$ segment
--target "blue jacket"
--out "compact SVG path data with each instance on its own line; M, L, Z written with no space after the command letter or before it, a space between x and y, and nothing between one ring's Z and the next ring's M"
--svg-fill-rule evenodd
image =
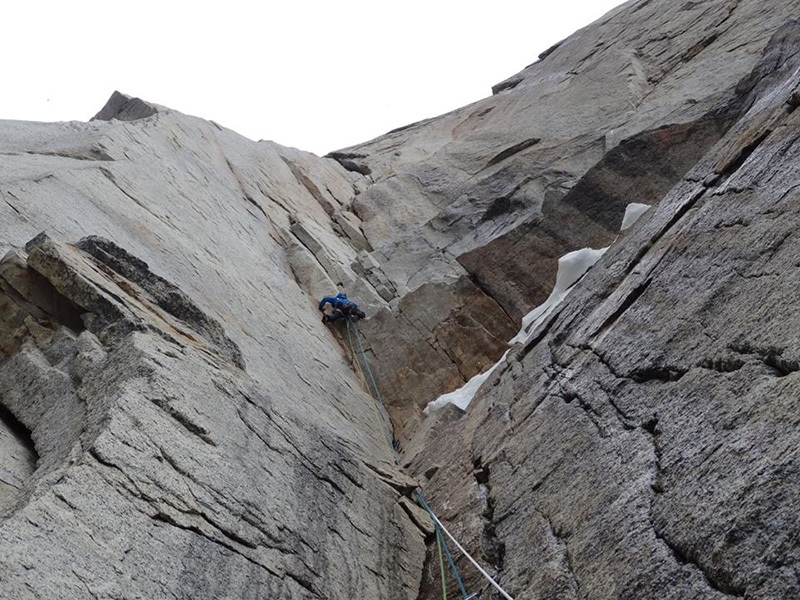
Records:
M319 309L324 311L325 304L329 303L335 309L344 309L350 307L357 310L358 306L357 303L350 301L344 293L340 293L335 296L329 296L323 297L319 304Z

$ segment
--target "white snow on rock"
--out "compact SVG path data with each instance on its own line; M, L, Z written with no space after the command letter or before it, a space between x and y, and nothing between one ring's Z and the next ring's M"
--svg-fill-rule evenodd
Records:
M651 206L646 204L636 203L631 203L627 205L620 230L620 231L624 231L634 225L635 223Z
M545 302L535 308L523 317L521 329L516 336L509 341L510 345L527 343L537 328L567 296L573 287L583 276L605 253L609 248L594 249L584 248L566 254L559 259L556 283L551 294ZM439 397L428 404L424 410L425 414L452 403L462 410L466 409L481 386L507 357L509 350L507 350L497 363L484 372L474 376L460 388ZM631 203L627 205L620 231L624 231L633 225L652 206L639 203Z
M567 295L572 287L600 258L606 252L607 248L598 249L585 248L566 254L560 258L556 283L550 297L542 304L523 317L521 330L508 344L526 343L537 327ZM504 362L509 351L507 350L498 362L486 371L473 377L463 387L443 395L428 404L424 411L425 415L448 404L454 404L462 410L466 409L481 386L490 376L499 365Z
M452 392L442 395L427 405L423 412L428 415L431 410L435 410L442 408L448 404L455 404L459 409L465 410L474 397L478 390L500 364L504 362L509 350L506 350L502 358L486 371L474 376L466 383L462 387L457 389Z
M523 317L521 330L509 343L514 344L527 342L535 329L565 298L574 284L601 258L608 248L597 249L583 248L560 257L556 283L551 294L546 301Z

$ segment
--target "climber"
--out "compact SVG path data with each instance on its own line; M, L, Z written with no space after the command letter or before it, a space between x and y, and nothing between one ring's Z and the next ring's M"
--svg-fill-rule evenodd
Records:
M322 299L319 304L319 310L323 312L322 323L338 321L343 318L350 318L361 319L365 318L365 313L359 309L357 303L350 301L345 293L340 292L335 296L327 296ZM329 314L325 312L326 304L330 304L333 309Z

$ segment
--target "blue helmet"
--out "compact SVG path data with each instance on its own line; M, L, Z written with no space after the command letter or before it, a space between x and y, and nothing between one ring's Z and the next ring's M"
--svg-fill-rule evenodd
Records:
M337 294L337 298L343 299L347 299L347 297L346 293L342 292L341 292Z

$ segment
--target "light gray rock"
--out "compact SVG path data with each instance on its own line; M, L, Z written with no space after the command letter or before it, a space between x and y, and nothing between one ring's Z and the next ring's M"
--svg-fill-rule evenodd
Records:
M554 283L558 258L573 249L608 246L617 236L627 202L656 203L719 140L746 108L746 93L738 88L755 84L748 80L772 34L800 11L797 1L767 3L750 0L709 0L701 2L640 1L627 3L566 40L518 74L495 86L493 96L438 117L406 126L368 142L330 154L351 172L368 174L371 185L352 203L372 252L406 306L412 301L411 293L426 283L456 282L468 276L515 321L548 297ZM461 384L441 371L439 381L429 380L429 397L413 401L420 406ZM391 370L398 359L393 348L378 338L371 340L375 360ZM468 341L471 334L454 323L443 323L452 339ZM395 399L418 395L416 388L387 390Z
M798 591L798 329L796 304L798 151L798 2L640 0L623 6L559 44L482 101L324 158L267 142L252 142L214 124L116 93L91 123L0 123L0 355L0 596L12 598L436 598L441 593L430 520L409 500L418 481L441 519L515 598L793 598ZM526 312L550 294L558 256L582 246L612 246L553 315L491 375L466 414L451 407L423 420L425 404L495 363ZM347 291L369 314L356 331L321 324L316 302L337 289ZM362 343L388 408L406 472L396 467L358 346ZM620 235L622 216L630 201L654 205L640 223ZM486 585L462 557L457 560L472 592Z
M80 124L8 124L4 137L0 234L13 250L0 265L2 356L0 382L3 464L0 595L17 598L207 597L285 598L417 597L426 536L402 499L409 489L390 487L376 471L394 471L375 405L343 357L336 338L320 323L314 300L298 287L286 252L300 243L291 234L292 221L326 239L330 268L356 280L349 267L357 252L337 236L320 200L308 189L313 183L338 211L354 192L349 175L333 161L249 141L200 120L163 110L144 119ZM301 182L281 153L308 170L315 161L320 166ZM106 159L86 159L90 148L102 148ZM29 155L24 147L47 148Z
M423 485L431 501L448 506L447 520L487 563L501 569L501 582L518 598L795 598L800 592L800 546L797 542L798 455L798 333L796 281L800 135L800 115L788 101L800 84L798 54L800 27L794 20L778 31L754 71L755 88L748 93L742 118L626 237L619 239L525 347L519 347L483 387L465 416L452 411L433 418L410 445L413 471L422 477L432 463L440 466ZM473 589L480 579L470 575Z
M37 455L31 439L25 430L11 412L4 408L0 414L0 452L4 459L3 463L0 467L0 515L6 515L13 507L21 495L24 486L36 469Z

